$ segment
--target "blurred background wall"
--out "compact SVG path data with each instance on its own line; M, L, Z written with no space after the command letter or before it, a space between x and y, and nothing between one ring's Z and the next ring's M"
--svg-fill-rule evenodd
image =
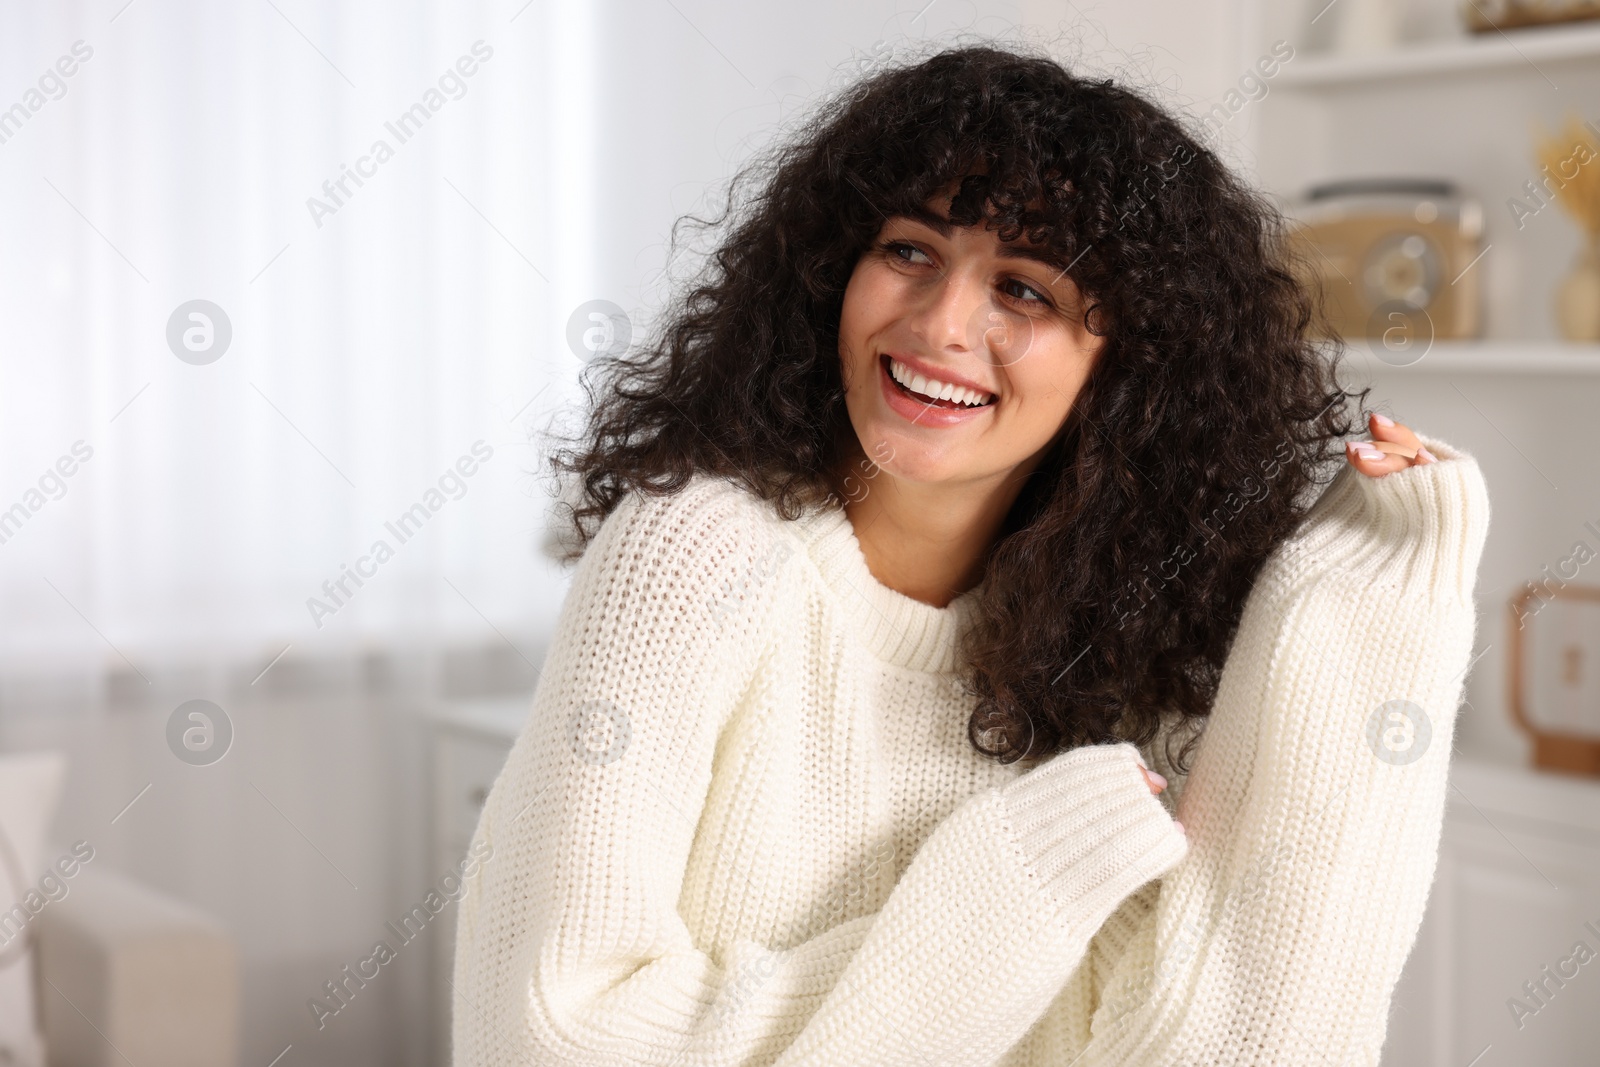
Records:
M1332 45L1323 3L824 0L800 6L714 0L375 2L119 0L41 4L0 0L0 107L24 106L0 136L0 510L0 752L59 749L68 760L50 847L90 840L96 861L216 917L237 944L242 985L239 1063L416 1065L441 1062L448 945L433 930L330 1020L307 1005L446 872L534 683L568 578L541 550L549 507L541 433L573 424L590 301L610 301L641 337L695 251L669 259L670 227L681 214L714 212L733 172L830 91L926 42L997 38L1045 46L1075 67L1125 79L1194 117L1225 103L1273 40L1292 41L1303 67ZM1314 179L1442 165L1478 183L1496 215L1531 165L1524 120L1596 104L1593 79L1569 63L1595 49L1551 58L1569 92L1490 88L1471 109L1450 110L1465 89L1345 63L1347 98L1254 96L1208 136L1244 172L1286 197ZM1507 357L1456 350L1454 378L1393 377L1383 361L1358 361L1358 378L1385 383L1396 415L1484 455L1499 510L1484 575L1485 645L1504 647L1503 600L1565 548L1592 503L1592 378L1484 378L1471 361ZM1529 273L1552 284L1576 245L1569 229L1547 217L1535 239L1508 238L1485 264L1500 340L1555 336L1518 284ZM1466 751L1508 766L1526 762L1526 745L1505 718L1500 650L1472 684ZM1461 37L1449 2L1402 4L1405 40ZM183 749L181 705L207 700L210 750ZM1498 105L1504 129L1477 137L1471 116ZM1544 500L1525 459L1570 488ZM1408 117L1397 132L1380 118L1398 108Z

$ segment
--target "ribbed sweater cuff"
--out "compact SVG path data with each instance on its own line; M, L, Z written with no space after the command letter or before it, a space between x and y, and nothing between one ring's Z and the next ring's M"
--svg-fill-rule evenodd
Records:
M1346 468L1328 487L1309 513L1307 525L1295 553L1325 560L1347 569L1360 569L1368 583L1400 586L1405 594L1434 600L1442 595L1465 601L1470 600L1489 519L1487 489L1474 457L1433 437L1417 435L1438 462L1409 467L1375 479Z
M1176 866L1187 853L1187 840L1150 789L1141 771L1138 750L1129 743L1085 746L1058 754L999 789L1012 832L1028 863L1048 893L1058 903L1107 913L1136 888Z

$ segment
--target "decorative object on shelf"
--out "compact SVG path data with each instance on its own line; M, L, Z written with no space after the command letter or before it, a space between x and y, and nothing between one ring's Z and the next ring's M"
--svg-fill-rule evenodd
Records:
M1510 600L1509 703L1514 723L1534 741L1533 762L1538 767L1570 773L1600 776L1600 587L1576 585L1547 573L1545 580L1532 584ZM1573 555L1556 566L1559 574L1571 563L1573 572L1596 553L1586 542L1575 543Z
M1460 8L1464 24L1472 33L1493 33L1501 30L1589 20L1600 18L1600 0L1464 0Z
M1591 237L1576 259L1571 271L1563 281L1557 292L1557 321L1564 339L1575 341L1600 342L1600 238Z
M1459 194L1453 183L1439 179L1353 179L1312 187L1303 203L1293 208L1289 247L1298 275L1321 294L1321 320L1316 327L1321 336L1387 338L1397 330L1409 337L1452 339L1477 337L1480 327L1480 276L1467 270L1478 257L1483 225L1482 205Z
M1359 54L1383 51L1394 48L1399 42L1403 8L1399 0L1344 0L1337 14L1332 45L1334 53Z
M1552 196L1574 217L1585 236L1585 245L1556 293L1556 317L1562 336L1573 341L1600 341L1600 129L1573 116L1558 137L1541 137L1537 153L1545 177L1541 187L1530 181L1525 188L1538 207L1530 207L1515 199L1511 202L1529 213L1545 206L1538 193Z

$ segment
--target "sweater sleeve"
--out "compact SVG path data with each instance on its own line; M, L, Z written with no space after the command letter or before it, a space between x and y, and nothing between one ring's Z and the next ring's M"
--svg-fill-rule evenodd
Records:
M1128 894L1181 861L1188 844L1138 770L1139 753L1130 744L1096 746L1059 754L1004 784L970 795L930 834L880 908L778 949L741 940L715 957L696 941L677 908L696 828L717 764L719 733L734 713L774 629L783 627L783 553L772 548L773 529L712 507L710 496L678 501L631 498L612 513L580 562L538 684L531 718L487 800L473 843L485 860L460 901L454 975L453 1062L458 1067L491 1065L898 1065L994 1061L1025 1034L1078 964L1094 931Z
M1191 838L1191 852L1179 870L1131 899L1092 946L1098 965L1105 940L1118 942L1077 1067L1175 1067L1180 1064L1377 1065L1392 992L1416 937L1435 872L1455 719L1476 627L1472 594L1489 518L1488 494L1475 460L1439 440L1420 438L1440 461L1372 479L1346 468L1336 476L1298 531L1264 567L1245 608L1178 812Z

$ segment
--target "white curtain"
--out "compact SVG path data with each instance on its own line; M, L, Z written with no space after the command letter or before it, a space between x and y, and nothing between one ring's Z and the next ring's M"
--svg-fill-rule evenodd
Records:
M162 661L235 657L265 666L282 650L315 659L383 641L531 633L548 624L563 578L537 551L547 503L529 434L574 395L579 361L565 345L565 311L594 296L580 230L590 160L587 127L562 105L588 98L582 8L480 0L447 5L277 0L213 3L148 0L40 4L8 1L0 30L0 218L0 600L6 608L0 653L11 672L107 662L146 678Z
M591 247L594 70L588 8L513 0L412 4L304 0L0 2L0 750L61 748L70 760L57 837L92 841L100 862L218 915L239 943L244 998L240 1063L318 1065L431 1063L429 965L448 964L413 948L348 1011L319 1030L306 1004L446 871L429 848L429 735L421 713L453 695L528 695L569 575L539 551L547 510L538 431L582 400L565 326L573 308L597 296ZM167 750L167 717L189 699L212 699L232 718L233 749L215 766L190 767Z

